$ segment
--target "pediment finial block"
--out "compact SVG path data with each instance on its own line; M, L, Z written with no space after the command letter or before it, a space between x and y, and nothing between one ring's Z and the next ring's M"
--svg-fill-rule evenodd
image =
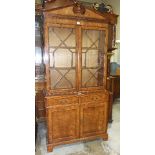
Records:
M76 2L74 6L73 5L73 10L74 14L83 14L81 15L85 14L86 10L84 6L77 2Z

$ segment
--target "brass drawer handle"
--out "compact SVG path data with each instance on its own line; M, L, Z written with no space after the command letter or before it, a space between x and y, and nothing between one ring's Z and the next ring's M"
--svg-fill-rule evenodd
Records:
M93 97L92 100L96 100L95 101L99 99L99 97Z

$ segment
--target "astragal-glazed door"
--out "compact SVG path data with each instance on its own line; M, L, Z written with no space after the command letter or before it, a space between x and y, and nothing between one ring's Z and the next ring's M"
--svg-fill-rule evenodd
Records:
M81 90L100 89L104 89L106 84L106 49L107 51L106 44L106 40L107 42L106 35L107 37L106 30L104 29L99 29L91 27L82 27L82 42L81 47L82 45L82 52L81 50L82 55L81 70Z

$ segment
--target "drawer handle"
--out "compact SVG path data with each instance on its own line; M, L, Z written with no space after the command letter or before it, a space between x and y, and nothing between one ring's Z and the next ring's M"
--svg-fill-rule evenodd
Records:
M93 97L93 100L98 100L100 98L96 97Z

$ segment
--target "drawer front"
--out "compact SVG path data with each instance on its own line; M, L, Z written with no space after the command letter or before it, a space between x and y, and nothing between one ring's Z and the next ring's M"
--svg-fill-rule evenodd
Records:
M46 98L46 107L56 105L65 105L74 104L78 104L79 100L77 96L53 96L50 98Z
M80 99L80 103L90 103L94 102L97 103L108 102L109 98L108 94L99 93L95 93L93 94L92 92L91 94L83 95L81 95Z

